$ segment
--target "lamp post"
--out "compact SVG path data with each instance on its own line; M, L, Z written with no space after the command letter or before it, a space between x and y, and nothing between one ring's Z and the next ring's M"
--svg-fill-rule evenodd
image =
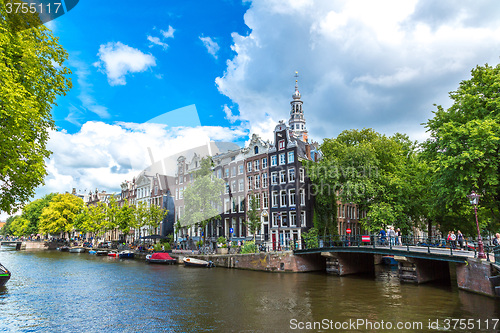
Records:
M481 259L485 259L486 257L485 252L484 254L484 249L479 227L477 215L477 207L479 200L480 195L472 191L470 195L467 195L468 199L469 197L470 202L474 207L476 223L478 238L478 249L479 247L478 258Z

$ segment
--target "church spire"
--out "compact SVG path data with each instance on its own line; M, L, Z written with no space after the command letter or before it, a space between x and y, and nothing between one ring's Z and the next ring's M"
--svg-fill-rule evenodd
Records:
M306 127L306 123L303 112L302 106L301 95L298 89L298 72L295 72L295 91L292 96L293 100L290 102L291 106L290 117L289 122L290 132L292 136L301 140L307 142L308 137L308 133Z

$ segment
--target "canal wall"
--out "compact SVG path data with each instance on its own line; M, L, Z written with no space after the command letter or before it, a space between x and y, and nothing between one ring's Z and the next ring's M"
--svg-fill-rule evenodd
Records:
M459 288L464 290L489 296L496 296L494 286L489 279L493 276L490 262L482 261L478 259L468 259L466 264L456 264L456 269L457 283Z
M264 252L252 254L238 254L216 255L194 255L172 254L172 256L177 256L180 263L183 257L193 257L213 262L218 267L241 269L271 272L301 272L324 271L326 267L324 258L319 254L302 256L298 255L294 255L292 251L284 251L280 252Z

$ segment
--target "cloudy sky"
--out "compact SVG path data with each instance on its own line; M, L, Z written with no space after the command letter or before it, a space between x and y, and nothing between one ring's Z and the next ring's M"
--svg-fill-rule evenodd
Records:
M432 116L433 104L450 105L448 93L456 89L460 81L470 77L470 70L477 65L500 63L500 8L495 1L367 0L266 0L242 1L232 0L210 1L180 0L143 2L137 1L106 1L86 0L81 2L68 13L47 24L69 53L68 66L72 71L73 88L68 95L60 98L53 112L59 131L52 134L50 145L53 154L48 164L49 175L45 186L38 189L37 196L54 191L102 189L118 192L122 180L129 179L149 162L148 148L154 151L155 158L211 140L232 141L242 145L254 132L269 140L276 121L287 119L297 71L310 138L320 142L326 137L336 137L342 130L368 127L389 135L398 132L407 133L414 141L427 138L422 123ZM168 112L184 107L190 112ZM161 125L152 124L150 119L161 119Z

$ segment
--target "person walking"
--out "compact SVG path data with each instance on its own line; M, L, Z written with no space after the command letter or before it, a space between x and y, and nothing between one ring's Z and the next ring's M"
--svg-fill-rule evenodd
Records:
M385 245L386 239L386 232L383 227L382 227L378 234L380 243L380 245Z
M451 245L452 249L456 249L456 236L454 232L455 231L451 231L450 239L451 241Z
M457 233L457 240L461 250L465 249L464 248L464 237L460 230L458 230Z
M400 228L397 228L396 234L397 236L397 245L402 245L402 234Z
M394 231L394 227L391 226L389 232L389 237L391 246L394 246L395 244L396 232Z

